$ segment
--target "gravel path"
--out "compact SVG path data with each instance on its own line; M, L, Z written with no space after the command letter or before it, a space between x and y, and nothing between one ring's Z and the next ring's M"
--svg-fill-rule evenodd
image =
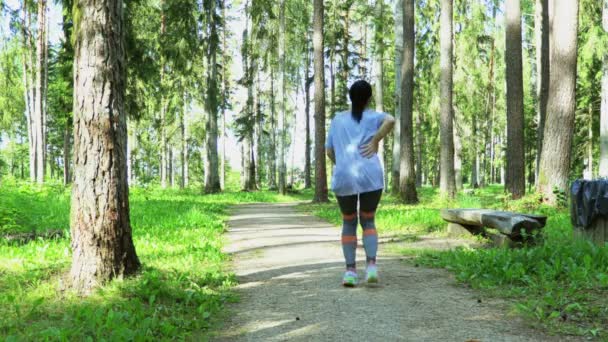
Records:
M379 256L380 285L373 287L363 285L353 289L345 289L340 284L343 268L342 254L339 242L339 229L316 218L297 211L294 204L258 204L235 207L230 222L228 252L234 256L234 270L240 282L237 290L241 301L228 307L231 313L227 323L213 339L220 341L464 341L569 341L573 339L544 335L527 327L525 323L509 314L508 305L498 300L480 298L478 293L455 283L449 273L443 270L420 268L405 262L398 256L385 253L386 243L381 244ZM423 247L448 248L457 242L448 240L422 241L407 244L414 248L418 245ZM364 264L363 248L358 247L358 260L360 267Z

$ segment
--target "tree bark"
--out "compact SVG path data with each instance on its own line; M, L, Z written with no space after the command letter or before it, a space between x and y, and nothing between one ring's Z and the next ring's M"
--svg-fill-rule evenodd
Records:
M311 56L309 52L309 40L307 40L306 48L305 77L305 123L305 168L304 173L305 189L309 189L312 188L311 155L310 119L310 91L312 80L310 76L310 72Z
M384 23L384 0L377 0L375 6L376 15L375 38L375 88L375 94L376 112L384 112L384 60L383 62L385 48L383 40L384 38L384 31L383 27ZM378 154L382 163L384 172L384 190L389 191L389 172L386 168L386 159L387 159L385 146L387 142L385 139L380 146Z
M70 140L70 126L66 123L64 130L63 158L63 181L64 185L68 185L71 181L70 168L70 156L71 152L70 145L71 147Z
M525 149L523 99L522 50L521 9L520 0L507 0L505 5L506 25L506 48L505 52L506 64L506 74L507 92L506 96L507 110L507 161L506 189L511 195L513 199L521 198L525 193Z
M536 40L537 87L537 114L538 120L537 147L535 177L535 181L538 187L538 182L543 141L544 128L547 114L547 104L549 92L550 66L549 25L549 15L548 0L536 0L535 28Z
M402 82L401 67L402 63L404 39L403 34L403 0L396 0L395 5L395 72L396 76L395 87L395 102L396 106L395 115L396 122L401 122L401 86ZM394 133L393 148L392 181L392 191L394 195L397 195L399 191L399 180L401 148L401 125L395 125Z
M221 141L220 150L220 188L224 190L226 186L225 182L226 176L226 108L229 100L229 81L227 72L228 61L227 52L228 54L227 35L228 31L223 23L222 38L222 65L224 66L222 69L222 97L221 114L222 118L220 136ZM226 18L226 7L225 0L220 1L222 22L225 22Z
M324 65L324 42L323 38L324 20L324 7L323 0L314 0L314 4L313 27L314 31L313 36L314 60L314 79L315 123L315 195L313 201L317 203L322 202L328 202L328 197L325 150L325 88Z
M45 54L45 37L44 30L46 26L45 22L46 18L46 0L38 0L38 17L37 21L38 29L36 56L36 80L35 89L36 95L34 103L35 140L36 160L36 182L40 184L44 183L45 170L44 155L45 150L44 141L44 137L45 133L44 128L44 76L45 62L44 58Z
M409 204L413 204L418 202L416 187L416 176L414 166L413 125L413 102L414 80L415 35L415 9L414 0L403 0L403 54L401 68L401 115L400 120L401 132L400 141L401 149L400 153L399 192L400 197L403 202Z
M188 145L188 141L189 137L187 116L186 107L186 100L184 95L184 102L182 103L180 129L181 127L181 137L182 137L180 154L181 158L181 181L180 186L182 189L188 187L189 183L189 164Z
M462 145L461 141L460 134L456 120L457 116L455 114L454 119L454 134L455 160L454 164L455 172L455 185L457 190L462 190L463 186L462 162ZM472 168L475 169L475 167Z
M550 79L550 86L547 113L547 119L544 131L544 138L539 179L539 191L547 202L555 204L558 200L554 190L563 193L567 191L570 165L575 116L576 98L577 48L578 15L579 9L577 0L560 0L554 2L551 13L554 24L551 30L551 65L552 75Z
M168 149L166 129L166 101L164 91L165 67L165 61L164 54L161 52L160 59L160 135L160 169L161 187L166 189L167 185L168 157ZM160 0L161 18L160 39L162 39L166 32L166 16L163 9L165 0Z
M210 1L206 11L208 25L209 29L207 61L208 75L207 79L205 104L207 116L206 128L207 134L206 149L207 155L205 169L205 185L204 189L205 193L216 193L221 191L221 187L219 173L218 146L218 116L219 102L218 98L219 92L217 58L220 43L217 28L219 24L216 20L216 1Z
M440 130L440 143L441 147L440 156L440 191L442 195L451 198L455 197L454 145L453 138L453 106L452 102L453 94L453 30L453 0L441 0L440 33L441 57L440 56L441 72L441 107Z
M32 71L31 58L27 58L31 55L31 33L30 16L27 5L23 4L22 51L22 77L24 88L24 93L25 115L28 138L28 146L30 181L36 181L36 171L35 167L36 163L36 157L34 139L35 127L33 114L34 115L32 92L33 83L31 79Z
M270 190L277 190L276 173L276 148L277 144L276 137L276 108L274 78L274 69L271 65L270 76L270 105L271 117L270 121L271 129L271 145L269 149L269 168L268 185Z
M589 114L589 119L587 124L588 128L587 156L585 159L585 167L584 171L583 178L589 180L593 179L593 107L589 105L589 109L588 116Z
M282 194L286 194L286 164L285 160L286 128L286 108L285 93L286 89L285 76L285 44L285 0L280 0L279 17L280 24L279 33L279 140L279 168L278 191Z
M603 63L602 88L601 93L601 103L600 126L600 150L599 173L599 177L608 177L608 51L604 50ZM602 24L604 32L608 33L608 0L603 0L603 17Z
M133 274L139 269L140 263L133 244L129 213L129 193L126 171L126 148L127 144L126 115L124 108L125 83L125 56L123 22L123 2L119 0L77 0L77 5L81 16L77 23L74 71L74 163L76 176L72 192L71 211L72 263L70 274L73 288L84 294L90 293L93 288L114 278Z

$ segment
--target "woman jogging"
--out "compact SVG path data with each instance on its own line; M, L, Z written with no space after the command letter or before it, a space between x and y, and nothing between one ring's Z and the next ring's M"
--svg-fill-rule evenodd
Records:
M378 283L378 272L376 262L378 239L374 219L384 186L384 178L382 166L377 154L380 142L392 131L396 120L388 114L376 112L367 108L372 95L372 88L368 82L361 80L354 83L349 90L349 95L352 105L351 111L340 113L335 116L331 123L326 146L328 156L335 165L332 178L331 187L335 194L343 217L342 246L346 264L346 271L343 278L343 285L349 287L357 286L358 278L356 267L357 228L359 220L363 229L363 243L367 259L366 281L370 283Z

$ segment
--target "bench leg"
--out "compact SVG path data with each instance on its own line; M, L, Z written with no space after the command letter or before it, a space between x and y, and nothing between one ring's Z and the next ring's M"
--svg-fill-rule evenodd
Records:
M449 237L459 237L475 235L483 235L483 228L475 226L467 226L456 223L449 222L447 230Z

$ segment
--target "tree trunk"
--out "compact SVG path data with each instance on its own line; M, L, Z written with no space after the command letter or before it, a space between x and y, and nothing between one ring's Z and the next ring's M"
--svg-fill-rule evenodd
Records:
M27 6L24 5L23 12L22 43L22 77L24 88L24 93L25 115L28 138L28 149L30 173L30 181L36 181L35 163L36 161L34 138L35 126L33 118L34 111L33 107L32 90L33 85L31 79L32 70L31 59L26 58L31 54L31 45L30 43L31 39L30 34L31 30L30 25L30 17Z
M167 188L168 155L168 149L166 129L166 102L164 89L165 67L165 61L164 56L161 52L160 61L160 137L160 168L161 188ZM165 0L160 0L161 17L160 40L165 35L166 29L166 16L163 10Z
M525 193L525 149L523 99L522 50L521 9L520 0L507 0L505 5L506 25L506 48L505 52L506 66L506 74L507 92L506 96L507 110L507 161L506 190L510 193L513 199L521 198Z
M276 148L277 144L276 137L276 109L274 78L274 69L271 65L270 72L270 105L271 117L270 121L271 129L271 145L269 149L269 171L268 182L269 190L277 190L276 173Z
M599 173L599 177L608 177L608 51L604 50L603 63L602 88L601 93L601 104L600 127L600 150ZM603 0L603 28L604 32L608 33L608 0Z
M396 106L395 111L395 116L396 122L401 122L401 97L402 93L401 88L402 81L401 68L402 63L404 39L403 34L403 0L396 0L395 5L395 73L396 77L395 86L395 101ZM392 191L395 196L399 191L399 180L401 148L401 124L396 125L394 130L393 151L392 178Z
M584 179L590 180L593 179L593 107L589 105L589 110L588 131L587 156L585 159Z
M324 56L323 52L324 48L323 32L324 24L324 7L323 0L314 0L314 4L313 27L314 31L313 36L314 60L314 79L315 123L315 195L313 201L317 203L322 202L328 202L328 197L325 150L325 95Z
M402 201L408 204L413 204L418 202L416 187L416 176L414 168L413 127L413 101L414 79L415 36L415 9L414 0L403 0L403 27L401 28L403 32L403 54L401 68L401 115L400 120L401 132L400 141L401 149L400 153L399 194Z
M383 27L384 23L384 0L377 0L375 6L376 15L375 28L375 89L375 93L376 112L384 112L384 62L383 60L385 48L383 42L384 36L384 31ZM384 190L389 192L389 172L386 168L386 138L380 145L378 154L382 163L384 172Z
M226 139L227 141L226 132L226 109L230 95L229 92L229 81L227 72L229 68L223 66L222 70L222 97L221 114L222 118L220 136L221 141L220 154L220 188L225 190L226 184ZM224 23L223 25L222 36L222 65L227 67L228 63L228 59L227 55L228 51L227 38L227 30ZM226 19L226 7L225 0L220 2L223 23Z
M170 183L170 187L175 187L175 157L174 148L173 146L169 148L169 168L168 172L169 172Z
M70 141L70 135L71 131L69 125L66 123L64 130L63 158L63 181L64 185L68 185L71 181L70 170L70 156L71 152L70 147L71 146Z
M552 13L554 24L551 33L551 70L554 70L550 79L550 85L546 121L539 179L539 191L548 203L557 203L557 197L554 189L562 193L567 191L570 166L576 102L577 48L578 14L578 0L561 0L553 2Z
M286 71L285 68L285 44L285 0L280 0L279 19L280 23L279 36L279 113L279 168L278 191L282 194L286 194L286 178L285 149L286 140L285 136L286 132L286 108L285 93L286 89L285 76Z
M96 286L115 278L133 274L139 269L140 263L133 244L129 213L129 193L126 171L126 148L127 144L126 115L124 108L125 82L125 68L123 20L123 2L119 0L78 0L77 5L81 16L77 25L75 53L74 100L74 163L76 176L72 191L71 212L72 262L70 273L73 287L80 293L87 294Z
M263 156L264 152L263 147L263 136L264 132L263 125L264 121L263 120L260 84L261 83L260 79L261 69L257 69L256 76L255 94L254 108L256 120L256 147L255 154L256 168L256 181L258 188L262 188L263 176L263 166L265 162Z
M204 189L205 193L216 193L220 191L221 187L219 174L218 151L218 107L219 103L218 98L219 93L217 55L219 48L219 37L217 29L216 14L215 1L209 1L210 8L207 8L206 13L209 30L209 46L207 56L207 68L209 69L207 73L206 95L205 104L207 116L206 128L207 134L206 149L207 155L205 169L205 185Z
M440 191L442 195L451 198L455 197L454 145L453 138L453 106L452 102L453 78L453 44L452 40L453 36L453 0L441 0L440 36L441 54L440 62L441 66L441 101L440 138L441 151L440 152Z
M459 129L456 123L456 114L454 120L454 136L455 160L454 164L455 174L455 185L457 190L462 190L463 186L462 162L462 146Z
M309 189L312 188L311 161L311 148L310 125L310 91L312 80L310 76L310 72L311 56L309 52L309 41L307 40L306 48L305 79L305 130L306 128L305 137L305 171L304 173L305 189Z
M180 154L181 158L181 181L180 186L182 189L188 187L189 183L189 167L188 144L188 138L189 140L188 131L188 126L185 99L183 104L182 104L180 128L181 128L181 137L182 137Z
M46 45L45 40L44 28L46 27L45 21L46 17L46 0L38 0L38 30L36 54L36 80L35 89L36 95L34 103L35 140L36 160L36 180L38 184L44 183L45 170L44 157L45 148L44 143L44 137L45 133L44 128L44 75L45 63L44 59L45 53L44 49Z
M423 160L424 143L423 122L422 111L417 110L416 121L416 136L417 144L416 156L417 154L416 161L416 186L421 187L424 183L424 173L422 160Z
M48 34L49 24L47 18L46 9L46 5L45 7L43 33L43 74L42 97L42 179L44 179L46 173L47 155L47 133L48 129L47 116L48 92ZM48 166L52 168L52 164ZM53 160L52 158L49 160Z

